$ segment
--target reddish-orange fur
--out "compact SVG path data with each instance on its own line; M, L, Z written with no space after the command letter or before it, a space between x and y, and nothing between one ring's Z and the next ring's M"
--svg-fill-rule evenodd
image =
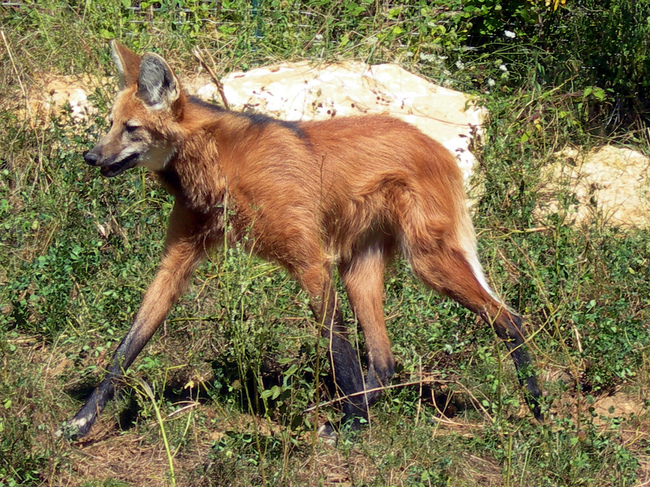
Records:
M85 157L90 164L100 166L105 175L119 174L123 161L152 168L175 198L162 265L147 293L129 333L118 349L109 375L71 424L83 435L114 389L112 380L122 374L119 368L128 366L161 323L187 283L192 271L205 255L225 234L232 241L244 240L254 253L281 262L309 294L324 335L332 340L331 352L335 380L345 395L386 385L395 367L382 311L383 273L387 261L398 247L404 250L418 276L432 288L455 299L487 320L508 344L518 369L528 364L519 318L494 297L485 283L476 255L474 231L467 211L461 174L453 156L440 144L407 123L382 115L332 119L325 121L288 123L221 110L188 98L164 60L154 55L137 56L116 42L114 50L123 86L113 110L113 127L107 136ZM354 351L347 340L332 282L332 266L337 264L352 307L364 332L368 357L368 374L364 379ZM368 403L377 396L376 392L343 403L346 416L366 416ZM536 415L539 392L533 375L525 377Z

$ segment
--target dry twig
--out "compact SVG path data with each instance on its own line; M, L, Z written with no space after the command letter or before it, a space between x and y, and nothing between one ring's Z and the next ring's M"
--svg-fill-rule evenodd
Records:
M194 49L193 53L202 66L209 74L216 85L222 100L224 107L229 111L230 107L225 94L223 86L215 72L216 68L213 61L212 57L209 57L212 67L208 65L203 56L200 49L198 47Z

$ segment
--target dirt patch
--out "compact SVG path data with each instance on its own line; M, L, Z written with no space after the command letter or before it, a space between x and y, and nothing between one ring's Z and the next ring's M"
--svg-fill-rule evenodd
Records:
M606 427L616 423L627 422L647 417L649 410L646 406L644 398L620 391L613 394L598 397L592 401L575 393L564 393L552 403L551 413L560 417L573 416L579 411L581 417L599 427Z
M26 102L16 107L17 115L28 121L33 128L46 124L52 116L70 117L69 124L74 125L88 120L97 113L97 109L91 99L97 89L109 89L111 81L109 78L101 78L86 75L82 76L51 76L35 81L33 89L26 94Z
M101 433L93 436L98 439L85 445L81 444L71 451L71 471L63 473L54 485L78 486L91 481L121 480L131 485L144 486L156 486L167 485L168 462L163 445L147 446L141 444L142 438L125 435L116 435L112 437L102 437Z
M594 411L599 417L622 418L628 418L633 415L640 415L646 412L643 401L636 397L623 393L619 393L614 395L601 398L594 403Z

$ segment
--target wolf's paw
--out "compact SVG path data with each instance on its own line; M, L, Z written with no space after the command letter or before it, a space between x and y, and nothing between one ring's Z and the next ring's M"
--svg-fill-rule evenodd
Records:
M64 438L68 440L75 440L84 437L89 431L92 425L92 421L85 418L78 418L76 417L69 421L63 422L60 428L55 432L55 436Z

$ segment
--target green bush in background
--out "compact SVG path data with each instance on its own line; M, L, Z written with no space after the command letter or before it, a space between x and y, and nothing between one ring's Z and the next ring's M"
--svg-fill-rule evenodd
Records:
M648 121L648 91L650 76L650 2L633 0L573 0L558 8L557 2L513 0L454 0L449 2L416 0L391 2L372 0L332 2L328 1L242 0L211 2L199 0L146 2L124 0L120 2L90 1L79 3L47 0L43 2L23 2L20 8L7 8L3 14L3 24L15 35L25 35L28 44L53 51L47 56L64 72L82 72L88 61L107 56L100 47L101 39L120 38L136 49L176 50L179 60L189 61L192 46L198 45L236 62L235 66L244 68L273 60L300 57L332 59L351 56L372 62L395 61L412 66L424 74L469 89L481 89L484 80L501 78L506 72L510 88L538 86L544 91L560 87L559 92L568 96L588 92L580 107L589 129L601 133L621 133ZM457 73L459 65L481 71Z

